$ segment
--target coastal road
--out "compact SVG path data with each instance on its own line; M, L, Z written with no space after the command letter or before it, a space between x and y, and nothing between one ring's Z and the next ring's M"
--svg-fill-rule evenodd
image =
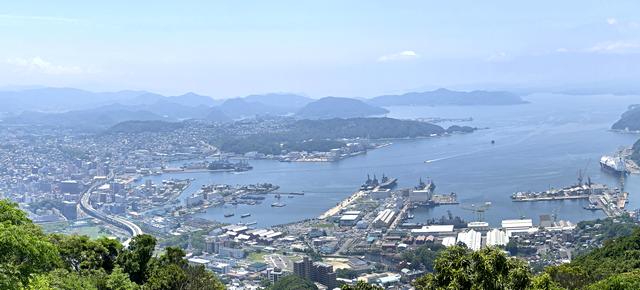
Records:
M114 179L114 175L112 173L106 180L94 183L89 189L82 194L79 205L80 209L89 215L108 224L124 230L129 233L131 237L139 235L144 233L141 228L132 222L125 219L121 217L113 216L108 215L97 210L92 207L90 203L90 197L92 192L97 188ZM129 243L131 238L130 238L123 243L126 247Z

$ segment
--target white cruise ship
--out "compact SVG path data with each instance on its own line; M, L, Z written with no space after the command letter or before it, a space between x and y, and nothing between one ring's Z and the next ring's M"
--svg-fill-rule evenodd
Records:
M601 157L600 162L601 168L616 174L626 174L627 171L626 168L625 162L623 158L619 156L610 156L606 155Z

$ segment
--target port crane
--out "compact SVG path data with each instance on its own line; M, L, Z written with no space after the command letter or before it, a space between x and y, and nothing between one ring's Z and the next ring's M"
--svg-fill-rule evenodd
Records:
M591 187L591 179L587 175L588 167L591 161L590 157L587 161L585 166L584 169L579 169L578 174L578 185L583 185L584 177L585 176L587 176L588 182L587 183L588 187Z
M480 205L470 204L472 205L463 205L459 206L464 210L475 212L477 221L484 221L484 214L491 206L491 202L485 202L484 204Z

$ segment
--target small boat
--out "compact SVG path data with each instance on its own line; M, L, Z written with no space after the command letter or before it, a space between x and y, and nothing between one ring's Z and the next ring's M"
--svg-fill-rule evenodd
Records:
M271 207L282 207L286 206L286 204L277 202L275 202L271 204Z
M228 213L224 214L224 217L231 217L235 215L234 213Z
M600 209L597 205L593 204L589 204L589 205L582 207L587 210L595 211Z
M244 213L246 214L242 214L241 217L241 218L245 218L251 216L251 214L250 213Z

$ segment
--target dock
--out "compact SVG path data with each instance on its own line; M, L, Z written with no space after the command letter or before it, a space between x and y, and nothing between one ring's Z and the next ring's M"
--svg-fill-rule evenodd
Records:
M347 207L354 201L365 195L367 193L364 191L356 191L350 196L344 200L342 201L332 208L328 210L317 218L320 219L325 219L329 217L333 216L339 213L344 209Z
M564 196L547 196L531 197L527 197L515 198L514 197L513 202L531 202L544 201L565 200L587 199L589 199L589 195L566 195Z

